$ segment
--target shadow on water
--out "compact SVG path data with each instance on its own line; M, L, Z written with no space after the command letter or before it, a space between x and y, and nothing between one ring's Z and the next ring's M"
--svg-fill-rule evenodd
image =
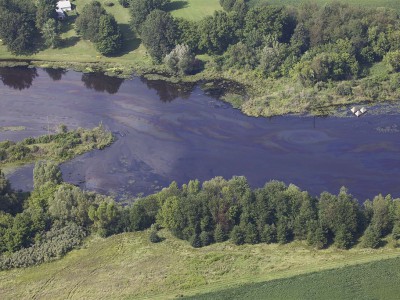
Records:
M155 90L161 102L171 102L177 98L188 99L190 96L196 84L186 83L172 83L159 80L151 80L141 77L140 80L147 85L150 90Z
M67 70L63 69L58 69L48 68L44 68L45 71L53 81L57 81L62 79L62 76L66 74L67 72Z
M87 74L82 74L82 76L81 80L84 84L85 88L92 89L98 92L106 92L110 94L116 94L118 91L124 79L116 77L112 77L105 75L101 73L85 73Z
M30 88L32 84L34 79L39 76L37 72L36 68L16 67L5 67L0 69L0 79L3 83L5 85L14 89L21 90Z

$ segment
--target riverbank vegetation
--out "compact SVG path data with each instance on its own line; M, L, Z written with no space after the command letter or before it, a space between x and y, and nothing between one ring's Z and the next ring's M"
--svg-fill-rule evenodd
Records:
M201 185L197 180L191 181L179 188L175 182L160 192L137 200L129 206L122 206L109 197L102 196L91 192L85 192L76 187L62 182L61 172L55 163L38 162L35 166L33 177L34 181L34 192L22 194L13 191L5 177L1 175L0 253L0 268L22 267L54 259L80 243L85 235L92 233L104 237L127 231L141 231L151 227L149 238L154 244L163 241L158 235L159 228L167 229L177 238L188 241L192 247L199 248L229 240L235 245L252 244L285 244L295 241L303 241L313 249L333 248L338 249L348 249L354 247L378 248L388 244L396 249L400 239L400 199L379 195L361 205L343 187L337 196L326 192L315 198L295 186L276 181L269 182L262 188L252 190L244 177L233 177L230 181L219 177L206 181ZM44 252L43 248L48 248L48 252ZM60 241L60 236L66 239Z
M74 61L89 63L83 70L87 72L98 69L115 74L128 73L133 70L143 73L163 74L166 79L171 76L176 80L192 81L223 78L241 83L245 89L241 94L223 98L227 101L232 98L247 115L266 116L287 113L302 113L327 114L335 107L357 102L373 102L400 99L398 66L400 21L398 11L389 7L359 7L337 2L320 5L308 3L293 6L287 5L266 4L262 1L222 1L212 9L216 12L200 19L193 16L196 6L191 0L186 3L177 2L140 0L132 3L125 1L108 6L104 1L92 3L85 1L77 3L76 11L66 20L60 23L60 46L55 49L36 49L30 54L20 50L23 44L12 50L14 38L2 38L5 46L22 58L37 59L36 65L70 67ZM19 8L10 4L13 0L3 1L0 19L12 16L13 9L30 9L32 13L22 14L32 22L41 14L32 4ZM93 18L90 25L84 25L85 11L94 11L93 7L98 7L99 18ZM16 58L2 47L0 53L0 58ZM37 30L36 40L42 39L37 21L29 30ZM111 56L98 56L99 43L107 55L116 52ZM0 36L8 36L7 28L3 28ZM105 20L100 31L100 15ZM85 26L89 26L91 34L85 32ZM33 45L27 45L26 51L30 52ZM202 10L195 15L202 15Z
M109 145L113 142L113 138L112 133L106 130L102 124L92 129L87 129L79 128L75 130L69 131L65 125L61 125L57 128L58 133L53 133L35 138L29 137L19 142L5 141L0 141L0 168L6 168L12 166L21 165L34 162L40 160L52 160L58 162L62 162L71 159L76 156L95 149L102 149Z

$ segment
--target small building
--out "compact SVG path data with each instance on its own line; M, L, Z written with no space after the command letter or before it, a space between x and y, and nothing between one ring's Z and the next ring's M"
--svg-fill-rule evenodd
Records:
M59 20L62 20L66 18L66 11L71 11L72 9L72 8L71 4L69 0L62 0L57 2L56 11L57 15Z
M72 8L71 4L69 0L62 0L57 2L57 7L56 5L57 9L63 10L62 11L64 12L73 10L72 9Z

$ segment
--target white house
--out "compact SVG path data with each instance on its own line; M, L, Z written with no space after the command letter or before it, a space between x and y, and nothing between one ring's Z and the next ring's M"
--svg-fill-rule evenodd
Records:
M72 9L71 4L69 0L62 0L57 2L56 11L60 20L64 19L66 16L65 12L67 11L71 11Z

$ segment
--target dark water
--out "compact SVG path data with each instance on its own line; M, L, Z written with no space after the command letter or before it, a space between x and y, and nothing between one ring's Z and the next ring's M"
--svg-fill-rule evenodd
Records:
M380 193L390 193L395 197L400 197L400 134L393 125L400 125L400 115L366 115L360 118L350 117L346 118L276 117L268 119L247 117L223 103L206 95L198 86L179 86L157 81L147 81L143 79L124 80L96 74L83 74L70 71L33 69L0 69L0 126L25 126L27 130L15 132L0 132L0 140L8 139L17 140L46 133L47 126L54 127L63 122L70 128L95 126L102 122L119 138L110 148L85 154L62 166L64 179L88 189L121 196L125 194L149 193L169 184L174 179L180 184L195 178L206 180L219 175L228 178L234 175L245 175L253 187L262 186L267 180L276 179L295 184L315 195L324 190L335 193L344 184L360 201ZM17 171L8 176L16 188L29 189L32 184L32 166ZM379 132L376 128L389 127L395 128L389 133Z

